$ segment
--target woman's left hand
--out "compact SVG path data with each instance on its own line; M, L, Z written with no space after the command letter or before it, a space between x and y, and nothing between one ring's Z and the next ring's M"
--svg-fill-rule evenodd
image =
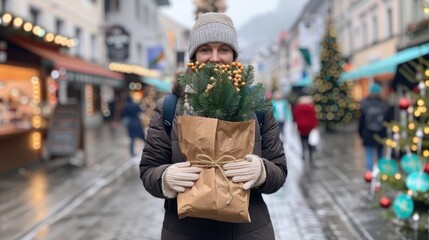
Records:
M266 178L266 173L264 164L262 158L252 154L250 154L245 157L246 161L234 162L227 163L222 167L225 171L225 175L228 177L232 177L232 182L244 182L243 187L246 190L251 188L261 186L265 182Z

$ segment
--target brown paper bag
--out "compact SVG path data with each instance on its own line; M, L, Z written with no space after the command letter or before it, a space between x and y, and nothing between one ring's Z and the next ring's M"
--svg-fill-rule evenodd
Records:
M226 177L223 173L222 165L227 162L232 161L243 161L246 155L252 153L254 145L255 129L255 124L254 120L243 122L230 122L212 118L208 118L193 116L178 116L178 131L180 149L185 158L193 164L203 167L199 177L192 188L188 188L184 193L179 193L177 198L179 218L192 217L205 218L220 221L239 223L250 222L249 210L248 212L250 191L242 188L243 183L233 183L231 179Z

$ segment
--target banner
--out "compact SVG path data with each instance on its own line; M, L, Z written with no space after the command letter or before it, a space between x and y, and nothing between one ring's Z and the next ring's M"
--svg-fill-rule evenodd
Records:
M165 62L165 55L164 50L162 46L157 46L153 47L150 47L146 50L148 50L148 59L149 67L150 69L163 70Z

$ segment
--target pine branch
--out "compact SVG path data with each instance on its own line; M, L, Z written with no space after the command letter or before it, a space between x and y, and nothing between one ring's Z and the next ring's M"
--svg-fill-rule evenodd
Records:
M254 74L253 67L249 65L245 67L236 61L231 65L200 64L198 62L187 65L193 70L179 77L179 83L186 93L194 115L219 119L229 121L245 121L251 119L254 112L259 111L266 111L272 106L264 100L265 90L262 84L252 85L254 78Z

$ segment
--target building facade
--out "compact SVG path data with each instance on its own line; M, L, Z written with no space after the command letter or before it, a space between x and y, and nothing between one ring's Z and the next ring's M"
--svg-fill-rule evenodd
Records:
M184 70L188 61L189 57L187 51L189 37L190 33L190 29L180 24L173 20L169 17L164 14L160 14L159 17L162 28L164 39L163 43L166 50L166 57L168 68L167 66L168 72L164 73L171 76L173 76L177 70L178 71Z
M321 47L325 30L325 22L331 7L331 2L328 0L321 1L311 0L307 4L288 32L286 37L282 38L280 46L281 57L280 61L281 75L280 73L281 84L284 86L283 89L289 90L294 87L301 88L308 88L311 84L313 78L320 71L320 63L319 59Z
M429 6L426 0L414 0L410 1L390 0L382 0L360 1L355 0L345 1L334 0L334 16L340 42L343 44L344 54L350 61L352 67L350 72L346 73L341 76L341 81L353 81L354 89L353 93L356 100L360 100L368 94L368 87L373 82L377 82L383 85L384 93L382 94L387 95L387 89L391 87L391 83L396 77L397 73L396 69L399 64L406 62L425 54L426 48L423 44L429 41L429 35L427 32L428 20Z
M1 139L7 142L0 143L2 156L13 156L14 161L0 163L0 171L4 171L41 158L41 150L46 147L45 141L51 121L52 114L59 104L76 104L79 108L79 113L83 127L99 123L102 118L102 92L104 87L111 88L119 87L122 83L122 74L109 71L106 67L103 28L104 17L103 12L104 2L88 0L75 1L71 0L60 1L46 0L1 0L0 5L0 102L3 109L0 119Z
M127 2L115 0L105 0L106 44L107 51L106 58L109 62L109 68L114 71L124 73L125 75L125 88L122 93L127 94L128 91L138 99L144 96L144 87L152 83L147 79L159 79L173 71L167 61L165 43L167 40L164 34L162 25L159 19L159 8L169 4L168 0L136 0Z

